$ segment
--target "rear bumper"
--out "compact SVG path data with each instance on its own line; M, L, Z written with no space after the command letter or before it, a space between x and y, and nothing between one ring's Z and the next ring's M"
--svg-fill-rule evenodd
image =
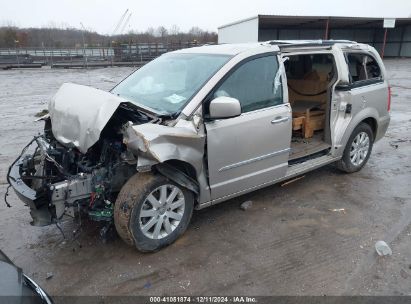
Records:
M389 114L385 116L380 118L378 122L378 127L376 136L375 141L376 141L382 138L385 134L388 128L390 121L390 116Z

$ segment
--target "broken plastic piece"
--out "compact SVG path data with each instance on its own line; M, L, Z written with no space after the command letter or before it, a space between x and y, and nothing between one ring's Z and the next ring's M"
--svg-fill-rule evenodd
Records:
M243 202L240 206L241 209L245 211L252 207L253 202L249 200L250 201Z
M392 255L392 251L391 249L386 242L379 240L381 241L377 241L375 245L375 248L379 256L381 256Z
M299 180L305 177L305 175L301 176L300 176L293 179L287 181L281 184L281 187L283 187L294 182Z
M345 214L346 212L345 208L338 208L334 209L329 209L330 211L335 212L341 212Z

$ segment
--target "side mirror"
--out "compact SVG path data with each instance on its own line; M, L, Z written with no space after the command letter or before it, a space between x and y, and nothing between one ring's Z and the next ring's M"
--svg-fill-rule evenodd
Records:
M221 96L214 99L210 102L209 109L209 118L213 119L224 118L228 118L235 117L241 115L241 106L239 100L238 100L234 98L223 96Z

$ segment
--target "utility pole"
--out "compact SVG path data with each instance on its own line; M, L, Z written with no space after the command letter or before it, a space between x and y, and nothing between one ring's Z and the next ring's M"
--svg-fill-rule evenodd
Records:
M19 41L17 40L13 41L15 42L15 46L16 58L18 67L20 67L18 52L18 45Z
M85 29L81 21L80 23L81 25L83 30L82 32L83 48L83 57L85 61L85 66L87 70L88 67L87 58L85 50L85 40L84 35Z

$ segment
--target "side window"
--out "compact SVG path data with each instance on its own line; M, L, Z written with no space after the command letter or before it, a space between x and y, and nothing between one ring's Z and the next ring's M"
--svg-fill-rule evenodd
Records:
M366 55L365 58L365 70L366 68L367 79L373 79L377 78L380 79L381 77L381 72L380 68L378 64L373 57Z
M254 59L249 61L248 61L235 70L216 90L213 97L226 96L235 98L240 101L242 112L247 112L267 107L278 105L283 103L282 94L281 78L275 79L278 71L278 64L277 57L273 55Z
M361 81L374 80L381 80L381 71L379 65L373 57L369 55L358 53L348 53L347 56L348 66L351 79L353 84Z

